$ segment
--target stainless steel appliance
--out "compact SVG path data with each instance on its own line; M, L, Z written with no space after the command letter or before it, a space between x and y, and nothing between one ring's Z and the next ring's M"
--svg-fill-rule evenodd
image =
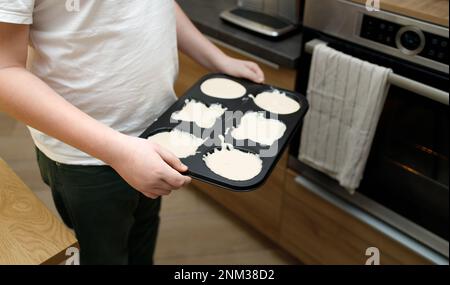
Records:
M296 181L312 191L328 197L330 201L340 201L340 206L345 205L349 213L360 217L370 215L370 223L406 246L437 263L448 264L449 250L449 107L449 61L448 56L449 28L382 11L370 13L364 5L342 0L310 0L305 2L304 35L304 46L298 81L298 91L306 94L311 57L314 46L319 43L326 43L331 47L355 57L380 65L392 68L394 72L389 79L392 86L388 94L361 186L353 197L340 187L336 181L297 160L300 139L295 140L290 150L289 166L299 173Z
M301 0L238 0L237 7L223 12L220 17L229 22L257 33L274 38L282 36L296 29L300 21Z

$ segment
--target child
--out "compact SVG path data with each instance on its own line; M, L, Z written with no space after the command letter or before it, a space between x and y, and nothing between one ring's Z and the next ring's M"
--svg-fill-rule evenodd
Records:
M259 82L264 80L263 72L255 63L238 60L227 56L205 38L193 25L173 0L138 0L116 1L90 0L0 0L0 110L27 124L37 148L37 158L43 180L50 186L56 207L65 223L74 229L80 245L81 264L152 264L159 220L160 198L189 183L190 178L181 174L188 170L178 158L163 148L137 137L175 101L173 86L178 70L177 48L210 70L217 71ZM30 73L25 69L28 43L34 48L35 54Z

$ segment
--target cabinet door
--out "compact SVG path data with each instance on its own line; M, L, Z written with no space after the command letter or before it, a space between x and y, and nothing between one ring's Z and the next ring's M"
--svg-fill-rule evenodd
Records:
M381 264L428 264L429 262L359 219L355 218L356 212L352 215L344 211L295 182L296 173L288 171L286 178L286 193L284 197L280 240L283 247L304 262L310 264L353 264L364 265L370 256L366 256L366 250L370 247L375 247L379 249Z
M254 192L238 193L226 190L197 181L192 182L194 186L224 206L243 220L274 241L278 241L279 233L279 229L284 188L286 166L287 162L287 154L285 154L270 176L265 184Z
M180 67L178 79L175 85L175 90L178 96L182 95L197 81L203 76L210 72L182 53L179 53L179 65ZM290 90L294 90L296 82L296 71L292 69L278 68L260 62L259 64L265 74L267 84ZM226 48L220 48L227 54L238 59L254 61L253 59L239 53Z
M280 161L267 181L261 188L254 192L246 193L236 193L229 191L197 181L192 182L193 186L205 193L224 206L242 219L273 240L278 241L281 212L282 195L284 190L285 172L287 168L287 152ZM176 92L180 96L203 76L208 73L208 71L183 54L180 54L180 71L178 80L175 87ZM295 86L296 74L295 70L285 69L277 69L272 66L263 64L259 64L265 73L267 83L273 85L283 88L293 90ZM245 60L253 60L243 55L226 48L221 48L225 53L231 56Z

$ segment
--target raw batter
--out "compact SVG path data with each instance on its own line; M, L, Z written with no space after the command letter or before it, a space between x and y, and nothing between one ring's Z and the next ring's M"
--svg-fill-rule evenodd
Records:
M209 96L224 99L236 99L241 97L245 95L247 90L244 86L232 80L224 78L213 78L206 81L202 83L201 87L201 91L205 94Z
M223 108L220 104L214 104L209 107L202 103L194 100L186 100L186 104L181 111L173 113L171 117L172 119L180 121L195 122L199 127L204 128L209 128L213 127L217 119L223 115L227 108Z
M285 124L278 120L274 119L269 119L265 118L264 113L251 112L244 115L241 119L240 124L238 128L233 129L231 133L232 137L238 140L244 140L248 139L263 145L272 145L276 141L282 137L287 129Z
M203 159L207 167L216 174L234 181L247 181L257 176L262 171L262 160L258 155L238 150L231 145L223 143L223 138L221 135L222 145L222 149L215 149L214 152L204 155Z
M170 151L174 154L179 158L186 158L192 156L196 154L198 149L205 141L189 133L175 129L169 132L164 132L158 133L148 138L150 141L155 143L165 148Z
M292 114L300 110L301 107L299 103L293 99L289 97L284 93L277 90L268 91L258 94L255 99L255 96L250 96L254 101L257 106L263 109L272 113L285 115L288 114Z

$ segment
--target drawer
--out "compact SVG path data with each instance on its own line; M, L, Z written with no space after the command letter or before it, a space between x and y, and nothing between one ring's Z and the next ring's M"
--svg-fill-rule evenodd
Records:
M187 56L182 53L179 53L179 65L180 67L178 80L176 81L175 88L176 94L181 97L190 87L202 77L211 72L204 68ZM277 68L262 63L258 63L265 74L267 84L290 90L294 90L295 88L297 72L293 69ZM254 60L235 51L223 47L220 49L230 56L244 60L248 60L252 61Z
M281 212L284 188L286 164L287 164L287 154L286 152L264 185L254 192L242 193L237 193L229 191L197 181L192 182L194 186L224 206L243 220L251 225L274 241L278 241Z
M369 247L379 248L381 264L430 264L426 260L359 219L305 188L295 181L297 174L289 170L286 177L286 194L283 201L283 205L280 241L283 247L307 264L354 264L363 265L369 257L365 255ZM353 215L358 215L358 211L354 211Z

